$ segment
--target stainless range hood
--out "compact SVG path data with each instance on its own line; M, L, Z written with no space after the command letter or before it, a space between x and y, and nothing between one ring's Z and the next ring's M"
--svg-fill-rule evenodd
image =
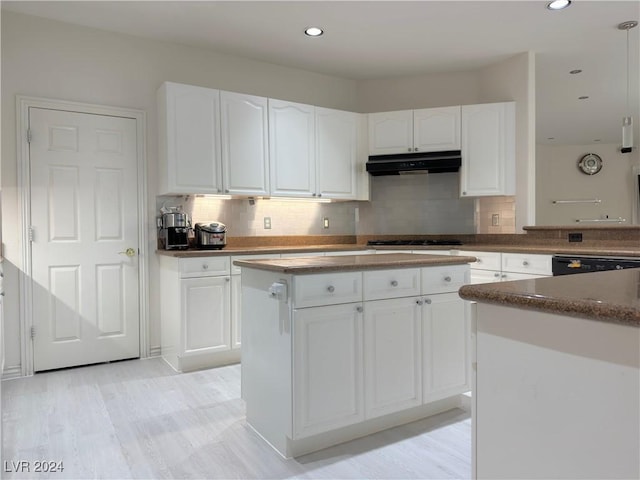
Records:
M369 156L369 160L366 164L366 169L369 174L373 176L408 174L457 172L461 164L461 151L432 152Z

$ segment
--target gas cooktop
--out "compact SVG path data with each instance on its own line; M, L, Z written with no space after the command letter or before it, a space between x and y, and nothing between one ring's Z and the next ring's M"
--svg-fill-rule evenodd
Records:
M452 239L446 239L436 240L429 239L425 240L369 240L366 245L375 246L373 245L384 246L443 246L462 245L462 242L460 240Z

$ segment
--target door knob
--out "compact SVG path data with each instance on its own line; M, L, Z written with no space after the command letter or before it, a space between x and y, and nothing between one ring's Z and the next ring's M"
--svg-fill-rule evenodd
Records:
M131 257L135 256L136 252L134 248L128 248L124 251L118 252L119 254L123 254L129 257Z

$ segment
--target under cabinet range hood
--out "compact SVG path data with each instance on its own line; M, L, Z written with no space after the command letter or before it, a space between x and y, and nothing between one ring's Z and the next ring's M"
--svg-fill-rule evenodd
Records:
M461 165L461 151L457 150L455 151L431 152L423 152L404 154L382 155L370 156L366 164L366 171L373 176L408 174L434 173L457 172Z

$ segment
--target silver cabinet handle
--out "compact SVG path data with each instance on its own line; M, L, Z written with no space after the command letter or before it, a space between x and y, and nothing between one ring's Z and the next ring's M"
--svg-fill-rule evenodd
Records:
M482 263L482 260L480 258L476 257L476 263Z
M528 266L529 264L529 262L525 260L525 261L522 262L523 266Z
M416 304L420 306L422 306L424 302L422 299L418 299L417 301L416 299Z
M467 195L467 193L468 192L464 191L463 190L462 195Z
M5 296L5 292L0 292L0 296L3 297Z
M362 313L363 312L363 308L362 306L358 306L356 309L356 310L358 313Z
M230 278L229 277L225 277L225 281L228 282L230 282Z
M431 304L432 302L432 300L428 298L424 300L426 304Z
M329 286L327 289L328 292L333 293L335 291L335 287L333 286Z
M391 282L391 286L393 287L397 287L398 286L398 282L396 280L392 280Z
M208 270L209 266L208 264L203 264L202 266L203 270Z
M447 276L442 279L446 282L451 282L451 277L449 276Z
M416 147L415 149L414 147L414 151L416 151L416 152L420 150Z
M412 149L410 146L408 149L408 152L411 152L412 150Z
M503 274L502 273L501 278L507 278L507 274Z
M230 190L229 189L225 189L225 193L229 193Z
M317 196L316 193L313 193L312 196L315 197Z
M498 276L499 278L501 274L499 273L494 273L494 277L498 278Z
M320 197L323 195L320 193L316 196Z

